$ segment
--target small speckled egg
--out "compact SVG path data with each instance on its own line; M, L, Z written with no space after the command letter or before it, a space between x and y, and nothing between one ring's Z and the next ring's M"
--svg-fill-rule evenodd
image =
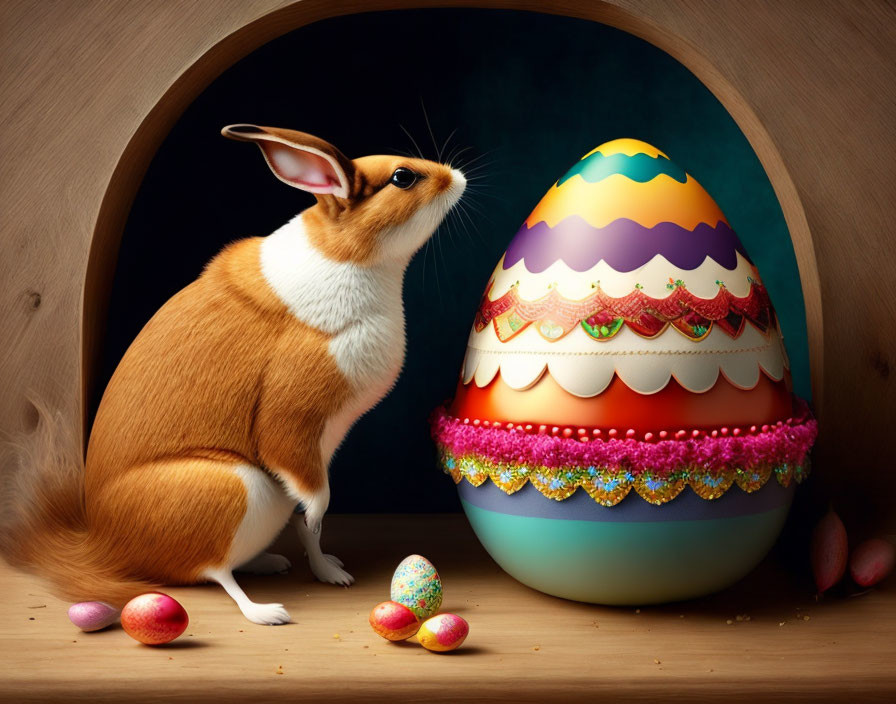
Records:
M73 604L68 610L68 616L72 623L83 631L88 632L101 630L116 622L119 617L119 610L105 602L91 601Z
M371 612L369 619L370 625L377 634L386 639L392 641L404 640L414 635L420 627L420 623L413 611L404 605L393 601L379 603Z
M126 633L139 642L149 645L157 645L167 643L175 639L185 631L189 622L187 612L176 600L165 594L153 592L138 596L127 603L121 613L121 624Z
M469 632L469 625L464 619L456 615L445 613L430 618L421 625L417 634L417 638L423 647L431 651L438 652L450 651L459 647L465 640Z
M392 579L390 593L391 600L409 607L419 619L423 620L437 613L441 605L443 596L442 585L439 575L434 565L424 557L415 554L407 557L399 564Z

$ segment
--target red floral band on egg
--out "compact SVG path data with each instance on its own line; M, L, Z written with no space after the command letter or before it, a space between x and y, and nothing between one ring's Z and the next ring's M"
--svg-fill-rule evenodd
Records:
M667 287L673 292L665 298L652 298L638 289L618 298L607 295L596 282L594 293L580 300L567 299L554 289L541 298L533 301L523 300L515 286L497 299L488 298L493 282L486 289L474 322L474 329L479 333L492 322L499 340L506 343L535 321L538 332L549 342L561 339L580 324L587 333L596 340L607 340L615 336L624 324L641 336L649 338L656 337L670 325L695 342L704 339L715 324L734 339L740 336L747 320L764 333L773 324L774 316L769 297L763 285L751 280L750 292L743 298L730 294L722 281L717 282L720 289L713 299L703 299L689 292L682 281L670 279Z
M646 501L656 504L668 503L688 485L703 499L716 499L735 483L746 492L757 491L774 474L782 487L804 480L809 468L808 454L817 436L817 425L804 401L797 400L797 413L786 421L760 427L647 433L639 440L632 429L625 432L508 424L450 417L442 406L431 417L432 430L444 469L458 484L463 478L478 487L488 478L509 495L530 482L546 497L565 500L580 487L605 507L617 504L633 489Z

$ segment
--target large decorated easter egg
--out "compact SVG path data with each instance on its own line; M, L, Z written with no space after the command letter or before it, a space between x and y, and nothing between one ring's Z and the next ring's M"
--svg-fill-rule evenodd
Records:
M699 183L656 148L636 140L620 138L590 151L553 185L517 233L487 283L474 323L454 401L433 415L433 432L445 471L454 479L474 531L495 560L519 581L553 595L605 604L642 604L690 598L724 588L751 570L773 545L786 518L795 484L805 477L816 428L805 403L792 395L787 359L774 310L758 272L721 210Z

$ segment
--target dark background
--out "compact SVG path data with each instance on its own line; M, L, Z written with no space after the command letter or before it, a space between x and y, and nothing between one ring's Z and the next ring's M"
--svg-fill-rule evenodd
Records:
M336 144L348 156L416 150L401 124L429 159L456 129L446 151L467 149L454 161L478 178L464 198L466 216L455 215L411 262L405 284L408 348L405 370L392 394L356 425L335 457L331 471L333 512L427 512L460 510L452 482L437 467L425 420L433 407L453 393L475 308L489 275L516 230L548 188L582 155L610 138L634 137L656 145L699 181L716 200L755 261L775 303L786 338L797 393L809 398L808 356L803 301L791 241L772 187L745 137L722 106L690 72L659 49L619 30L582 20L530 13L471 9L382 12L327 20L290 33L260 48L220 76L183 115L158 152L137 196L123 236L112 296L101 389L141 327L171 295L197 277L205 263L227 243L241 237L268 234L315 200L280 183L269 171L256 147L226 140L218 135L223 124L246 122L292 128L316 134Z

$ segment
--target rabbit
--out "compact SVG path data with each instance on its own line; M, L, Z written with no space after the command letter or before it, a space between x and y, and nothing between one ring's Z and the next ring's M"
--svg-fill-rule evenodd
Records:
M416 158L371 155L349 161L337 148L316 136L285 129L235 123L222 129L223 136L257 144L274 175L288 185L314 194L318 202L266 237L247 238L231 243L210 261L199 278L168 300L131 343L105 390L93 426L84 463L54 446L66 431L60 418L42 409L42 423L20 455L20 466L8 494L0 548L10 562L31 569L54 583L59 594L74 600L102 600L120 608L129 598L164 585L218 582L252 623L275 625L291 620L283 605L254 603L237 584L232 572L278 573L291 567L287 558L263 552L289 521L294 524L317 579L346 586L354 581L339 559L320 551L320 530L329 502L328 464L353 423L391 391L403 365L406 338L401 284L411 257L428 240L466 188L465 175L447 165Z

